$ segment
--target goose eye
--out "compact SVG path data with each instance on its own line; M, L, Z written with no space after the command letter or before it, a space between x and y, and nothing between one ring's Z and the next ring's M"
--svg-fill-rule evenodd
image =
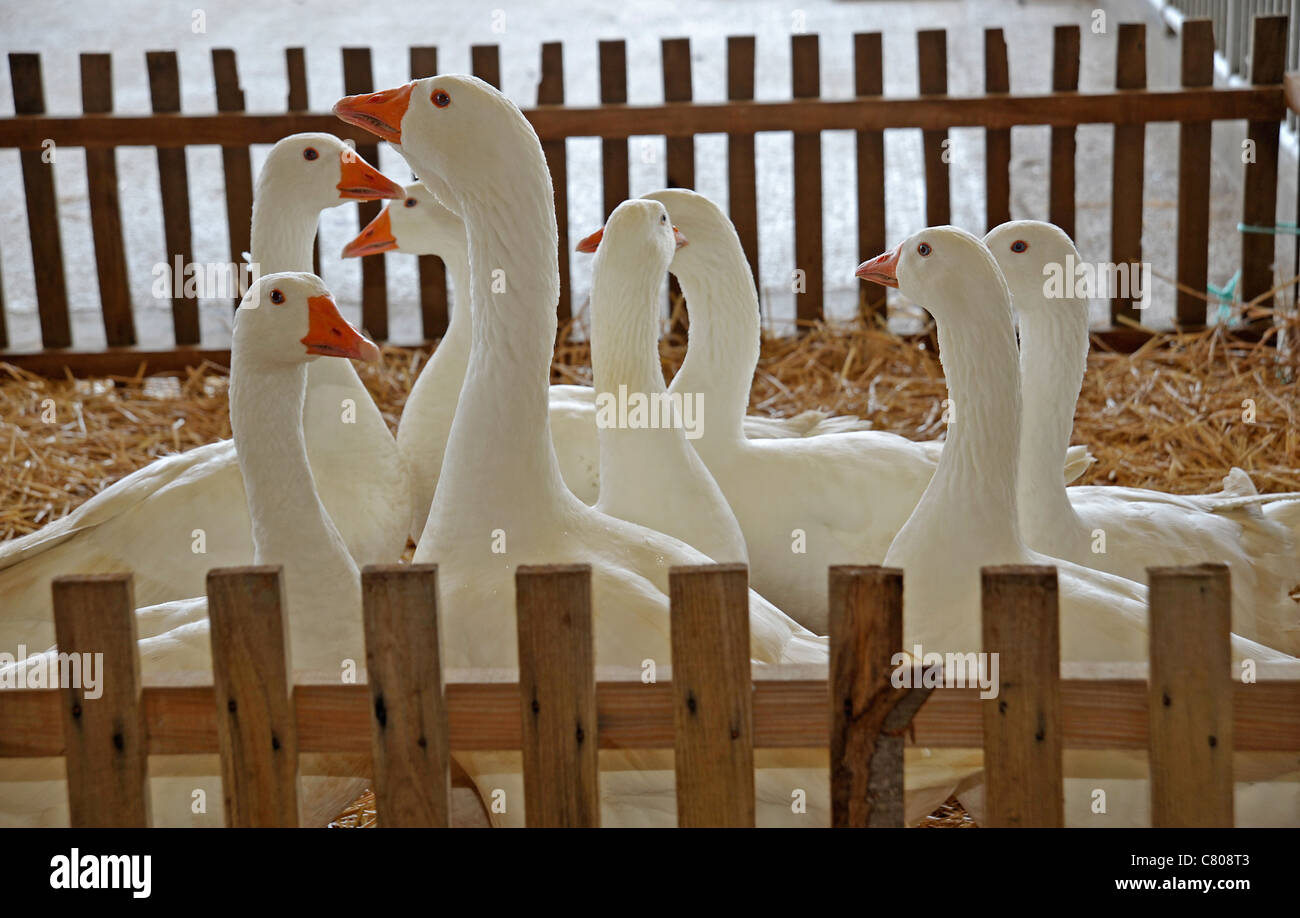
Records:
M1028 244L1023 240L1015 240L1010 247L1011 251L1015 253L1022 253L1028 250Z
M282 304L286 298L280 289L276 288L271 291L270 296L271 302L275 304Z
M409 208L416 206L417 200L412 197L407 197L404 202L404 206Z
M451 100L449 95L445 90L437 89L432 92L431 98L432 102L439 108L444 108L448 106Z
M661 215L661 224L665 224L667 223L667 219L666 215Z
M922 257L926 257L930 254L932 250L929 244L922 242L917 246L917 251Z
M311 146L303 150L303 159L310 161L317 160L319 155L317 150Z

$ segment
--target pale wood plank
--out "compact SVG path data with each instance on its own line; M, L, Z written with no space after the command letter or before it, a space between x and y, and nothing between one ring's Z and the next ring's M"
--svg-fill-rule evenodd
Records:
M749 653L748 578L745 564L674 567L670 571L670 592L677 808L679 827L753 827L756 816L754 760L753 695Z
M367 673L371 699L372 755L378 822L382 827L446 827L450 825L450 745L441 669L437 605L437 569L435 565L371 565L362 570L362 591Z
M297 827L300 823L298 787L298 749L286 613L279 566L215 569L207 577L218 739L221 756L225 823L227 827Z
M518 620L519 710L521 721L526 822L529 827L596 827L600 825L598 729L591 599L591 570L589 565L520 566L516 571L516 603Z
M1150 634L1150 671L1149 694L1152 825L1159 827L1231 827L1234 821L1233 762L1234 745L1230 635L1231 588L1228 568L1220 563L1181 568L1149 568Z
M981 570L982 612L982 647L984 654L998 654L996 696L983 700L986 812L984 824L993 827L1064 827L1063 723L1060 678L1059 592L1055 567L993 566Z
M130 573L57 577L52 583L56 640L59 654L82 660L80 685L62 685L56 694L61 698L70 819L72 828L149 827L148 744L142 713L142 694L132 582ZM98 683L99 698L87 698L87 661L92 660Z

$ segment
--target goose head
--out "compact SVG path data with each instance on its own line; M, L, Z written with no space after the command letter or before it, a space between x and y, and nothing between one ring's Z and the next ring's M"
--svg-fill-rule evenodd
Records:
M259 188L270 187L281 189L314 210L321 210L354 200L367 200L403 197L403 188L379 172L336 136L324 133L302 133L285 137L274 145L267 158L258 179Z
M999 291L1010 306L1007 284L997 263L982 241L967 231L951 226L938 226L917 232L891 250L861 264L855 273L859 278L899 289L908 298L926 308L939 320L967 321L979 317L975 310L990 307L981 291Z
M310 273L286 272L263 276L250 286L237 311L233 334L233 347L243 360L265 365L306 364L321 356L343 357L373 361L380 357L379 347L355 330L342 316L330 292L320 278Z
M357 257L389 251L398 251L415 255L440 255L465 252L467 245L466 230L462 219L443 205L422 183L417 181L405 186L403 200L390 202L342 251L342 258Z
M1049 223L1025 220L1005 223L989 231L984 240L1003 273L1012 294L1015 309L1022 314L1042 312L1053 308L1080 311L1086 316L1088 305L1086 298L1073 296L1073 283L1064 284L1064 296L1049 297L1046 292L1047 277L1053 269L1065 273L1067 264L1080 264L1082 260L1070 237L1058 227Z
M508 98L489 84L470 75L447 74L413 81L395 89L345 97L336 103L332 111L344 121L361 127L396 146L430 190L463 216L463 197L476 191L497 190L508 196L533 177L522 167L524 151L534 148L540 160L540 143L528 122Z
M669 188L642 195L642 200L659 202L667 209L669 220L689 239L700 241L698 245L681 249L672 262L671 269L675 274L689 276L692 272L707 271L713 263L724 259L728 250L727 241L733 242L735 251L742 251L739 239L730 220L718 205L707 197L689 189Z
M594 271L614 260L621 274L633 274L637 277L658 278L667 270L676 253L688 245L687 237L670 221L666 208L657 201L629 200L619 205L613 212L605 225L579 242L576 251L596 254Z

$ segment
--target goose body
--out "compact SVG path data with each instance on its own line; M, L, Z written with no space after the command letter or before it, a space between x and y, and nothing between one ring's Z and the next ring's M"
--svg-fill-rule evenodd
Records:
M668 189L643 196L664 204L673 223L694 243L678 252L671 266L692 309L687 355L669 390L679 395L700 393L705 409L702 435L692 443L725 495L740 524L747 545L755 589L817 634L827 632L827 569L830 565L879 563L911 513L934 472L944 444L914 442L896 434L866 429L802 439L758 440L750 438L741 423L759 350L759 315L753 280L734 227L715 203L690 190Z
M670 661L667 574L672 565L707 563L707 557L678 540L607 515L584 504L564 486L551 442L547 392L558 288L557 237L551 183L536 135L516 107L492 87L473 77L446 74L375 94L343 98L334 112L398 145L420 179L464 218L470 245L470 285L474 323L469 368L454 418L433 505L414 560L439 564L444 647L448 666L516 667L513 571L520 564L583 564L591 567L596 665L640 669L644 661ZM619 751L602 755L602 818L605 825L671 825L674 818L671 771L661 756ZM826 766L811 769L759 771L759 819L766 823L826 824ZM751 651L755 661L825 662L827 645L751 591ZM496 786L518 787L518 758L467 754L458 757L485 796ZM793 787L809 787L809 814L792 814L790 800ZM522 824L523 807L509 805L492 818L501 824ZM494 286L490 269L499 268L515 282Z
M233 441L225 440L154 461L101 492L66 516L39 531L0 546L0 646L47 647L54 642L50 580L65 573L133 572L137 602L153 604L203 593L208 569L249 563L253 555L250 521ZM404 546L408 485L394 439L349 361L330 359L311 365L304 415L309 456L328 509L353 557L361 564L396 561ZM402 192L331 134L301 134L283 139L273 149L258 180L252 227L252 257L262 271L309 271L318 212L351 199L389 197Z
M892 543L884 563L904 570L904 646L921 645L925 653L969 653L981 650L979 570L987 565L1026 564L1055 566L1058 573L1061 662L1137 662L1147 660L1146 589L1141 584L1028 549L1022 540L1016 507L1021 395L1009 291L995 260L980 240L954 227L935 227L917 233L890 252L860 266L859 277L898 286L911 299L926 306L937 322L941 358L956 413L939 467L911 517ZM1087 776L1066 779L1067 820L1074 825L1141 824L1145 819L1146 781L1132 779L1132 766L1125 756L1096 755L1081 768ZM1265 663L1295 663L1288 655L1233 634L1231 643L1234 666L1246 658ZM1090 818L1086 801L1097 786L1107 790L1118 820ZM1241 815L1246 822L1276 818L1264 809ZM1276 803L1289 791L1284 784L1261 796Z
M1049 471L1068 445L1088 351L1088 303L1074 296L1047 297L1043 269L1048 264L1083 263L1069 237L1057 227L1034 221L1019 221L999 226L985 240L1007 279L1020 323L1020 373L1024 398L1024 421L1020 436L1019 515L1026 543L1055 557L1134 580L1144 580L1146 567L1222 562L1231 568L1234 632L1291 654L1300 653L1300 606L1288 596L1300 579L1300 546L1294 532L1265 513L1273 503L1300 504L1300 494L1258 495L1247 473L1234 467L1224 481L1224 491L1209 495L1175 495L1147 489L1111 486L1067 487Z
M359 571L320 498L308 459L303 420L308 364L320 353L377 360L379 349L347 325L322 282L312 274L293 273L264 276L249 289L237 313L232 351L230 402L233 437L247 496L255 563L282 565L289 626L290 656L296 673L340 673L346 661L364 661ZM211 674L211 649L206 597L195 597L136 610L142 681L155 684L177 674ZM192 757L155 757L150 763L154 826L221 825L221 780ZM67 822L66 795L60 762L0 760L0 823L8 825L61 825ZM308 824L323 824L364 788L363 777L303 778L303 814ZM205 791L208 811L192 812L194 789ZM38 660L29 658L12 666L32 667ZM358 776L366 763L357 762Z

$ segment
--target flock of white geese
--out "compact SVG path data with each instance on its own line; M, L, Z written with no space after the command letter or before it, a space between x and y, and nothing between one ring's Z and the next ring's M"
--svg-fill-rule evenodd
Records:
M945 441L922 443L813 411L785 421L746 415L761 336L756 290L735 229L715 203L689 190L667 189L621 204L579 249L595 252L590 306L594 387L549 385L559 280L554 192L538 138L516 106L477 78L448 74L338 102L335 113L396 146L421 181L402 189L329 134L294 134L275 145L256 184L251 258L264 273L244 297L234 326L229 400L233 438L154 461L35 534L0 545L0 649L53 645L50 579L59 574L132 570L144 680L211 669L204 578L210 568L251 563L283 565L295 673L338 673L343 660L364 660L359 567L398 561L411 536L417 561L438 563L444 666L500 669L516 666L513 571L518 564L581 563L591 565L597 665L639 669L643 659L669 662L668 568L711 561L749 563L752 659L763 663L827 661L827 567L881 562L905 570L905 644L943 653L980 649L979 568L988 564L1049 563L1059 570L1062 661L1143 662L1147 654L1145 567L1223 561L1232 569L1233 660L1287 661L1300 652L1300 614L1288 594L1300 569L1300 495L1259 495L1244 471L1230 470L1219 493L1187 497L1120 487L1066 487L1092 460L1069 441L1088 348L1086 300L1044 298L1043 267L1077 254L1068 236L1047 223L1009 222L980 239L955 227L926 228L858 269L858 277L896 287L934 315L954 419ZM394 200L343 252L351 257L388 251L442 256L456 292L450 327L413 387L394 439L348 358L377 360L379 350L345 321L310 265L319 212L358 197ZM1067 753L1067 821L1073 825L1141 825L1150 822L1144 755ZM604 825L672 825L675 819L671 752L601 751ZM757 788L760 825L821 826L829 823L828 763L824 751L768 751L760 755ZM221 824L219 769L210 757L154 757L150 761L155 825ZM914 821L955 792L978 819L983 794L979 750L907 750L907 814ZM68 819L61 761L0 760L0 825L60 825ZM1293 756L1237 755L1238 822L1300 824L1300 785ZM698 438L675 426L631 429L597 424L596 394L619 391L698 397ZM666 387L658 353L660 283L667 270L676 275L692 312L687 357ZM519 754L456 754L483 799L505 789L506 808L492 823L523 824ZM304 762L303 822L324 823L365 787L364 766L348 777L319 775ZM1095 788L1107 790L1106 813L1094 812ZM1095 530L1104 530L1108 550L1092 552ZM796 789L806 793L806 813L790 805ZM195 813L196 788L212 803ZM199 529L207 551L190 550Z

